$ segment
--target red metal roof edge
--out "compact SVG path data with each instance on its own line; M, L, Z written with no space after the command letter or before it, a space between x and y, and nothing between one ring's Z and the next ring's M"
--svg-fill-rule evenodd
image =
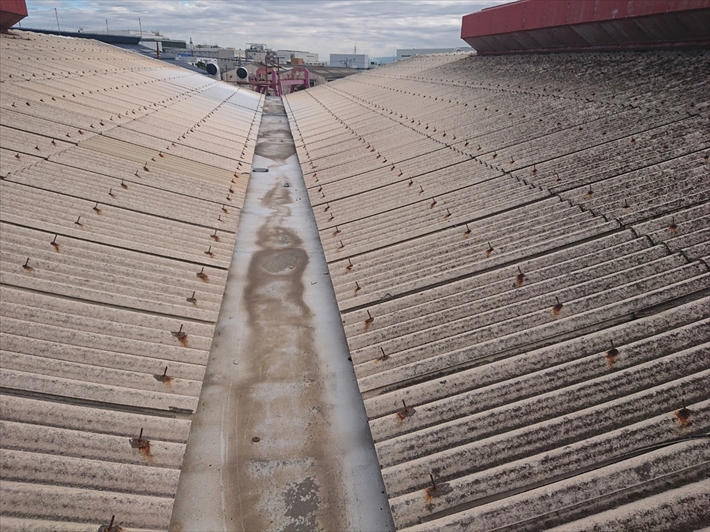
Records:
M5 30L9 28L27 16L28 14L27 8L25 0L2 0L0 3L0 29Z
M492 7L473 14L465 15L462 20L461 38L465 39L512 32L611 20L615 20L668 13L710 8L710 0L536 0L519 0L512 3Z

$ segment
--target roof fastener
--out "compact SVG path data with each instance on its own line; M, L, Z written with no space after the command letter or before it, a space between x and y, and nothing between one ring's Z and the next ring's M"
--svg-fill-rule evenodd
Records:
M686 425L691 416L692 411L687 408L686 407L685 399L682 399L682 408L674 413L681 424Z
M590 183L588 191L586 192L585 197L591 198L592 197L594 193L592 189L592 185Z
M177 331L172 331L171 334L175 337L181 340L187 337L187 333L183 332L183 326L181 323L179 330Z
M629 207L629 205L627 199L624 200L624 205L621 207L624 209L628 209Z
M355 280L356 289L355 287L355 292L358 292L361 288L358 282L356 281Z
M328 211L330 208L330 207L329 203L326 203L326 207L324 208L324 212Z
M223 204L222 209L222 210L224 213L228 213L229 212L227 208L226 209L226 205Z
M352 270L353 266L353 265L350 258L348 258L348 263L349 263L347 267L346 266L346 270Z
M113 198L115 198L115 196L112 192L112 188L110 188L108 195Z
M523 285L525 279L525 275L522 271L520 267L518 267L518 274L516 277L516 282L517 286L522 286L522 283Z
M384 361L388 359L389 357L389 355L387 355L382 347L380 345L380 350L382 354L382 355L375 360L380 361Z
M50 244L54 247L56 251L59 251L59 244L56 242L57 238L58 235L56 234L55 233L54 238Z
M190 297L186 298L186 301L195 304L197 301L195 297L196 291L193 291L192 295Z
M213 234L209 236L217 242L221 241L220 240L219 236L217 234L217 229L215 229Z
M212 251L211 253L211 245L210 247L209 245L208 250L204 251L205 254L211 257L215 256L214 255Z
M434 207L437 203L436 199L435 198L431 198L432 202L430 205L430 209Z
M335 232L334 230L333 235L337 235L338 234L341 232L336 224L335 228Z
M98 530L98 532L121 532L122 530L118 525L114 525L115 515L114 513L111 518L110 523L107 525L101 525Z
M611 366L613 365L619 353L618 348L617 350L614 346L613 340L610 340L610 343L611 347L606 353L606 357L608 365Z
M150 445L149 440L143 438L143 428L141 428L138 438L130 438L129 441L131 447L139 449L149 449Z
M553 306L553 315L555 315L555 316L559 314L563 307L563 304L560 302L558 297L557 296L555 297L556 301L556 305Z
M30 265L29 267L29 262L30 258L28 257L26 261L22 266L23 269L30 271L34 270L33 269Z
M367 312L368 317L365 321L366 324L369 324L373 322L374 321L374 317L372 317L370 312L369 310L365 311Z
M469 223L465 223L466 231L465 230L464 235L468 235L471 234L471 230L468 224Z
M100 203L96 202L94 207L91 209L93 210L98 214L102 213L101 212L101 209L99 208L99 204Z
M196 273L196 276L201 279L205 280L208 278L207 274L204 273L204 267L202 267L200 271Z
M74 223L77 225L82 226L84 225L80 222L80 217L81 219L80 215Z
M163 374L154 374L153 376L157 381L162 382L171 381L172 379L173 378L167 376L167 372L168 366L166 366Z
M451 215L449 208L447 208L447 213L444 218L446 219L450 217Z
M673 233L675 233L677 230L677 224L676 226L674 215L672 218L672 222L668 228L669 231Z
M488 258L494 250L494 249L489 241L488 244L488 248L485 253Z
M412 415L415 411L415 409L410 407L407 407L406 402L402 399L403 408L404 409L398 412L397 411L397 415L400 420L404 420L407 417Z

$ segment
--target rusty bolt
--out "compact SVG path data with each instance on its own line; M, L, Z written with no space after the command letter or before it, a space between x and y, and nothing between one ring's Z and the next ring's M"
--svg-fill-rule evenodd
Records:
M172 335L178 339L181 340L187 337L187 333L183 332L183 325L181 324L179 329L180 330L171 332Z

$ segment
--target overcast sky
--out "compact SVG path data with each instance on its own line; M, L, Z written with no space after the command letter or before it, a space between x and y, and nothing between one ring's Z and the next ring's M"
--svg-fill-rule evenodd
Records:
M60 28L67 31L90 30L106 31L106 18L110 30L139 29L139 17L144 31L158 30L167 37L189 41L191 37L195 44L217 44L224 47L245 48L246 43L263 43L274 49L285 49L318 52L320 60L328 61L330 53L352 53L356 44L358 53L365 53L372 57L393 56L397 48L453 48L467 45L460 38L461 16L510 0L250 0L26 0L29 15L21 24L29 28L58 29L54 9L58 12Z

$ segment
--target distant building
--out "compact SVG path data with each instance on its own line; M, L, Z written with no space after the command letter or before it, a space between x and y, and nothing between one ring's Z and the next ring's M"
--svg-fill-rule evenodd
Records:
M278 58L280 64L303 64L307 65L318 64L318 54L316 53L292 50L277 50L274 57ZM303 61L301 63L297 60Z
M397 49L396 54L396 59L397 61L418 55L438 54L442 53L463 52L476 52L473 48L466 46L462 46L458 47L448 48L417 49L419 48L403 49Z
M365 70L370 68L370 62L368 54L330 54L330 59L329 66L336 67L341 67L352 68L360 70Z
M191 61L216 62L222 72L234 69L243 58L242 51L231 48L224 48L214 45L196 45L191 52ZM180 50L183 53L187 50Z

